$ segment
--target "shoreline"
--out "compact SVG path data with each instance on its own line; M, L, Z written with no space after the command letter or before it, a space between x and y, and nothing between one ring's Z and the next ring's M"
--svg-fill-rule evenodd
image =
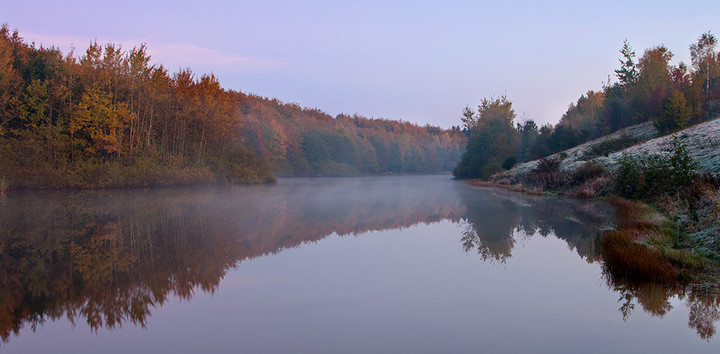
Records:
M548 196L552 196L565 195L562 193L551 193L538 188L529 189L521 184L517 185L506 183L500 183L488 181L484 181L479 179L471 179L466 181L469 185L480 187L499 188L521 193L532 195Z
M707 287L710 282L717 288L717 284L720 280L720 263L711 255L698 254L693 248L680 246L680 239L688 237L672 219L674 215L668 215L658 208L644 201L633 201L618 197L599 196L587 197L578 196L574 193L547 191L540 188L528 188L520 184L501 183L476 179L465 181L470 185L479 187L498 188L525 194L553 197L564 196L580 199L608 200L616 209L617 218L616 229L604 232L597 241L603 256L604 265L612 275L632 281L648 281L668 284L672 283Z
M289 178L347 178L409 176L452 176L451 172L447 171L442 171L435 173L396 173L374 174L365 174L341 176L306 176L276 175L274 179L270 179L246 182L226 182L209 180L200 180L184 182L158 183L119 184L99 186L79 186L69 185L57 186L45 185L32 187L26 186L12 187L12 185L4 184L4 180L0 178L0 197L10 194L30 192L76 191L92 191L113 190L132 189L155 188L170 188L191 187L214 186L249 185L271 185L277 183L278 179Z

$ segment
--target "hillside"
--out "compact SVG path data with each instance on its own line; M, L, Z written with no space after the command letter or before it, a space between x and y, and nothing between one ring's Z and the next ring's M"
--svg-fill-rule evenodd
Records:
M646 153L651 154L661 154L670 148L670 142L675 135L680 136L688 147L689 154L698 163L697 172L720 175L720 119L715 119L684 129L673 134L657 137L658 133L651 121L629 127L608 135L546 157L560 161L560 170L571 172L590 162L594 162L612 170L618 167L619 160L623 155L638 156ZM521 163L509 170L501 172L493 176L494 182L506 179L513 181L519 177L537 168L541 159Z

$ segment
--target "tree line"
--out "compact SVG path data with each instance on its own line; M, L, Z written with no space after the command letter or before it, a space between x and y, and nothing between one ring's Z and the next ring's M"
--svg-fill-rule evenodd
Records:
M84 188L138 185L162 185L207 182L254 183L273 181L276 175L343 175L373 173L434 172L451 169L461 154L465 138L459 128L445 129L402 122L343 115L332 117L324 112L221 87L218 78L211 74L196 75L189 67L171 74L163 65L151 63L145 44L127 51L117 45L92 42L82 55L25 43L18 33L3 25L0 29L0 191L10 188Z
M468 138L466 149L454 172L457 178L486 178L504 168L510 168L516 163L542 158L635 124L651 121L661 134L666 134L717 116L720 112L720 57L716 51L717 39L712 33L708 32L701 35L696 42L690 45L691 65L680 62L677 66L670 63L673 53L663 45L647 49L640 58L626 39L620 51L620 67L615 71L616 81L606 83L600 91L589 91L569 106L557 124L539 126L532 120L516 123L516 115L509 100L505 96L483 100L476 111L466 107L462 116L463 130Z
M333 117L317 109L307 109L295 104L238 92L236 96L243 123L243 141L264 160L268 161L277 174L293 176L315 176L402 173L429 173L452 170L462 153L466 138L459 128L443 129L427 125L421 126L408 122L380 119L370 119L356 115L340 114Z

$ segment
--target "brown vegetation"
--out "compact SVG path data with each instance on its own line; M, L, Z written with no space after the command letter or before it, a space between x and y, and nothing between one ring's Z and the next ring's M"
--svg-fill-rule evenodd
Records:
M605 267L613 276L639 281L667 282L676 279L677 276L670 261L659 248L649 245L648 242L669 242L669 236L663 233L662 219L646 207L638 203L619 199L615 199L613 203L617 209L617 230L608 232L600 239L600 243Z

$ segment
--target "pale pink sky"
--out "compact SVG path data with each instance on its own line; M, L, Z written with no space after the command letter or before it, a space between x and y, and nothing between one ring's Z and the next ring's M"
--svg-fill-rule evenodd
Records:
M626 37L638 52L663 43L675 54L674 62L689 61L688 46L707 30L720 36L720 1L661 2L657 1L550 2L410 1L183 1L11 1L0 1L0 19L29 41L83 52L92 40L117 43L127 49L145 42L154 61L174 70L188 66L198 73L213 72L226 88L250 92L324 110L330 114L357 113L368 117L398 119L443 126L459 125L462 108L467 105L474 107L484 98L505 94L514 104L519 117L556 123L569 104L589 89L598 90L618 66L618 50Z

